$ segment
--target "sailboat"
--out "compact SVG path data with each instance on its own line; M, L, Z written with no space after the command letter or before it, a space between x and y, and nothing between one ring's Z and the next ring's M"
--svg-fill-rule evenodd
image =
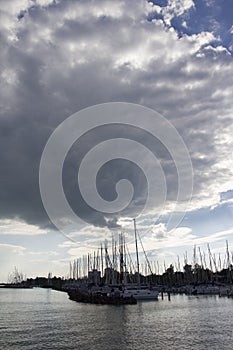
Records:
M150 288L147 286L141 284L140 281L140 270L138 249L137 236L136 224L136 220L134 218L134 224L135 244L136 251L137 267L137 284L133 285L133 284L124 285L123 287L122 296L125 297L133 297L138 300L157 300L158 298L159 292Z

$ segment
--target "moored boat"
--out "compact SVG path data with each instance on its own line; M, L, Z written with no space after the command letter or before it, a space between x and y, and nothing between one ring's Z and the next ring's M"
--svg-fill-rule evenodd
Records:
M138 286L134 288L132 287L125 288L125 289L122 293L123 297L126 298L131 296L137 300L158 300L158 298L159 292L156 290L152 290L149 288L140 288L140 286Z
M138 280L136 285L124 285L123 287L122 294L124 298L131 296L136 299L139 300L158 300L159 291L152 289L148 286L142 285L140 280L139 261L138 247L137 240L136 220L134 218L134 223L135 243L136 252L137 266L137 280Z
M69 290L68 293L70 299L74 301L85 303L98 304L109 304L114 305L137 304L137 299L132 296L124 297L123 298L121 294L113 294L93 293L85 292L77 290Z

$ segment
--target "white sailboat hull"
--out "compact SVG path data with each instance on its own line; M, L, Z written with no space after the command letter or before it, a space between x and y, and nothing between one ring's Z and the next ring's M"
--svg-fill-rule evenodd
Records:
M133 296L135 299L140 300L157 300L158 298L159 292L154 290L146 289L125 289L123 293L122 294L123 297L129 297Z

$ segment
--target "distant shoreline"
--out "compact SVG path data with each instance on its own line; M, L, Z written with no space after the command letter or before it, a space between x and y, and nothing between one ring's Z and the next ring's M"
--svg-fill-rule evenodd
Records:
M9 284L5 283L7 284L0 284L0 288L4 288L19 289L31 289L34 287L30 286L22 285L18 284L20 285L14 284Z

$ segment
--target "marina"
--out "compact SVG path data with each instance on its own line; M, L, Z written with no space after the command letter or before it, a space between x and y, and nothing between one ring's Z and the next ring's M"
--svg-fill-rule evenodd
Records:
M143 246L142 241L136 227L136 221L134 220L135 253L136 261L134 264L132 258L128 250L123 233L120 234L118 242L112 239L112 253L109 252L107 239L105 242L105 246L93 254L89 254L81 259L79 258L70 264L69 278L53 277L51 272L47 277L42 277L23 279L23 274L19 272L16 266L14 271L11 275L11 283L0 284L0 288L23 289L30 289L34 287L50 288L59 291L66 292L71 300L81 303L120 305L133 305L140 301L151 300L156 302L159 298L163 301L166 294L169 301L172 295L180 294L201 296L204 295L233 298L233 267L230 260L230 255L227 240L225 259L222 269L217 266L215 255L211 254L211 249L209 244L207 245L209 256L209 267L206 263L205 255L198 246L199 256L198 260L196 246L194 246L193 253L193 264L189 264L187 257L187 251L184 260L183 272L178 256L179 268L175 271L173 264L166 268L164 274L158 274L154 273L151 267L152 263L149 261ZM144 261L150 274L146 275L142 273L140 266L138 243L139 238L144 255ZM83 269L83 275L79 272Z

